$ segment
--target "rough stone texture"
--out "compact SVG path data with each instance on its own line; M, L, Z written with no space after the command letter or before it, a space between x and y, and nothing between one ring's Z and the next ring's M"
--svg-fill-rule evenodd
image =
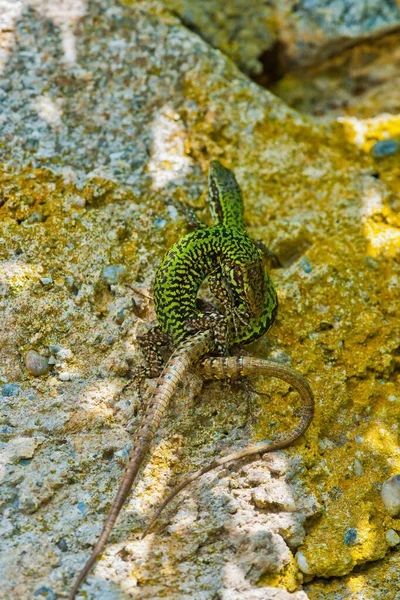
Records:
M301 583L314 577L342 576L393 551L400 522L389 516L379 496L383 481L399 473L400 273L399 165L396 155L379 158L368 154L373 139L361 141L349 135L366 153L344 138L343 129L319 127L244 77L232 64L153 2L122 6L108 0L76 4L71 14L63 3L21 2L6 32L8 48L1 79L0 281L1 478L1 597L27 599L65 593L97 537L117 485L143 409L137 385L124 389L141 358L135 340L154 319L150 294L155 270L165 250L192 226L193 211L207 222L206 177L209 160L217 157L233 168L243 189L249 232L272 247L282 266L271 273L279 293L280 315L269 336L252 347L253 353L291 363L309 378L317 399L317 415L308 433L295 446L262 460L230 465L205 477L181 495L143 542L139 535L151 511L182 474L219 455L292 427L297 396L277 381L254 381L251 385L269 399L245 386L213 382L202 387L199 377L189 374L160 428L148 462L123 511L106 551L84 590L91 599L143 598L306 599ZM24 358L30 349L48 359L49 374L34 377L25 368ZM398 592L389 574L399 555L384 561L380 583L390 599ZM370 125L377 139L388 118ZM309 584L308 598L321 591ZM359 575L349 575L349 590ZM317 597L332 600L336 592Z
M245 71L253 75L260 74L265 67L267 77L278 69L286 69L318 63L365 39L382 36L400 27L400 10L395 0L235 0L231 1L221 0L167 0L164 5L178 14L184 23L230 57Z
M396 1L388 0L285 0L276 3L279 16L279 37L284 45L287 60L291 65L302 66L319 62L365 39L372 38L384 35L400 26L400 9Z
M270 50L277 42L278 30L277 32L276 0L236 0L232 1L220 0L203 0L199 2L195 0L164 0L165 7L177 13L184 24L200 35L212 45L222 51L245 71L254 74L260 73L263 67L260 57L263 53Z
M311 600L380 600L386 599L395 600L400 597L400 581L399 577L400 555L399 551L395 551L392 556L388 556L385 560L361 567L352 575L330 581L322 581L306 586L308 595Z
M287 75L269 89L298 110L325 121L342 117L362 119L374 118L385 112L394 116L400 112L400 33L395 33L373 42L365 42L315 67L305 68Z

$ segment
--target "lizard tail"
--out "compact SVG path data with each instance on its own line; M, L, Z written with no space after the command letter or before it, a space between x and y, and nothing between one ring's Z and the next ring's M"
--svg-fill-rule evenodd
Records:
M163 414L183 375L190 367L212 348L213 342L212 333L208 330L198 333L180 345L178 349L174 351L167 363L157 383L157 387L150 400L124 475L115 497L99 538L89 558L77 578L71 590L68 600L74 600L77 591L80 586L104 549L114 525L134 482Z
M229 462L253 455L260 454L284 448L291 444L306 431L312 420L314 413L314 404L313 393L307 380L294 370L277 362L250 357L243 357L219 357L207 359L195 369L207 378L215 378L219 379L228 378L232 379L252 375L266 375L283 380L291 385L300 395L302 402L302 407L295 411L296 416L300 417L297 426L292 430L277 437L273 440L250 446L242 450L217 459L187 477L173 490L156 511L145 529L142 538L145 537L160 514L175 496L188 485L202 475L216 468Z

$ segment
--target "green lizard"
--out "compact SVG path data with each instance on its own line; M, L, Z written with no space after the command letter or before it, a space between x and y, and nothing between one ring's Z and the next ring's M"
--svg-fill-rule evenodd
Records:
M142 340L149 366L147 375L156 376L162 370L162 358L155 347L167 344L176 348L158 381L157 388L148 405L124 476L97 544L75 583L69 597L73 599L78 588L102 551L149 447L164 410L185 372L203 356L214 351L225 354L230 347L256 340L267 331L275 317L277 306L276 294L270 279L264 269L258 248L246 235L243 219L243 203L240 189L232 172L214 160L211 167L209 181L209 194L213 217L219 224L205 230L199 230L185 236L170 249L157 272L154 289L156 310L159 326L150 331ZM200 285L206 277L210 277L210 289L224 306L226 314L213 310L206 312L199 310L197 296ZM280 448L289 443L303 432L311 419L309 414L288 442L281 441ZM214 363L205 360L202 367L209 377L219 376ZM309 403L310 397L309 390L299 384L298 389L304 401ZM238 376L238 364L231 363L225 376ZM260 367L249 363L248 367L252 373L257 372ZM269 375L280 377L279 368ZM292 380L303 380L298 374L294 373Z

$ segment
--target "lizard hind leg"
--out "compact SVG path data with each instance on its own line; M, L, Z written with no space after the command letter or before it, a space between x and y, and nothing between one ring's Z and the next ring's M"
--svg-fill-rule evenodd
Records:
M163 332L159 326L156 326L148 331L148 332L138 337L138 342L146 361L146 366L139 370L138 375L145 379L147 377L152 378L158 377L162 372L164 365L164 360L158 348L169 345L169 341L167 335Z
M143 380L147 378L158 378L162 371L164 366L164 361L159 351L160 347L168 345L168 338L162 331L160 327L156 326L137 338L138 343L145 358L146 362L145 366L140 367L131 372L130 380L123 386L119 393L119 397L128 389L135 385L138 386L139 399L142 404L144 403L141 391L141 385Z

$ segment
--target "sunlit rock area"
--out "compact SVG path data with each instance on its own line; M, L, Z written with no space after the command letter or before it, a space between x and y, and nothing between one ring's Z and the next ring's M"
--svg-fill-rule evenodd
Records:
M145 362L136 338L156 323L151 290L156 269L168 248L199 221L211 225L207 196L207 177L210 160L217 159L233 170L243 191L247 232L273 251L270 272L279 296L279 315L268 335L245 351L290 365L306 376L315 394L316 414L307 433L288 449L230 464L197 480L174 500L143 540L140 535L156 507L184 475L223 455L296 427L298 396L282 382L261 377L242 382L204 382L196 373L187 373L154 439L148 459L122 511L106 550L76 597L94 600L146 599L201 600L376 600L400 598L400 448L400 207L399 10L395 2L310 1L257 3L227 2L118 2L111 0L0 0L0 435L1 599L65 598L97 539L120 481L154 380L147 379L139 386L133 375Z

